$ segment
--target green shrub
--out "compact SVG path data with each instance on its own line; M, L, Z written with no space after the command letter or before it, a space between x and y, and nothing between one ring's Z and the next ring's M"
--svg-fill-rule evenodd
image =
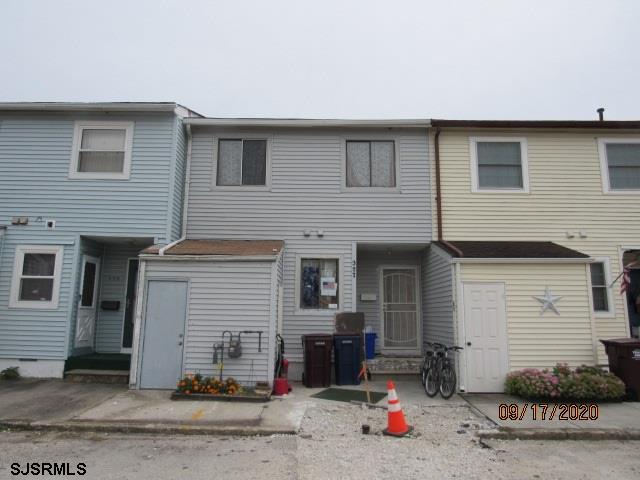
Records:
M551 370L526 369L508 373L505 383L505 389L506 393L529 399L597 401L620 401L625 395L625 385L618 377L597 367L582 366L572 370L565 364L559 364Z
M17 367L9 367L1 371L0 372L0 379L5 380L15 380L20 378L19 367L15 366Z

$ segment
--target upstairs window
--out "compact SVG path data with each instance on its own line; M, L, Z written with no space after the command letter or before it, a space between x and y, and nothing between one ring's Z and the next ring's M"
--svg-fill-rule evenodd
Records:
M346 148L346 187L396 187L396 172L395 149L394 141L347 141Z
M63 247L59 246L17 246L10 299L10 307L17 308L44 308L53 309L57 308L61 271Z
M609 291L607 285L608 280L605 262L599 261L590 264L590 269L592 293L593 307L595 313L606 313L610 312L610 306Z
M604 190L611 192L640 191L640 140L631 141L622 139L610 139L608 140L601 140L600 150L603 167L603 172Z
M131 147L133 124L129 123L104 122L98 123L88 123L78 122L76 126L74 140L73 155L69 178L82 179L129 179L130 170Z
M219 139L218 146L217 177L216 185L220 186L266 186L267 141L263 139Z
M526 157L526 143L524 139L505 138L491 139L476 138L471 140L473 183L473 191L499 191L524 192L528 191L528 179Z

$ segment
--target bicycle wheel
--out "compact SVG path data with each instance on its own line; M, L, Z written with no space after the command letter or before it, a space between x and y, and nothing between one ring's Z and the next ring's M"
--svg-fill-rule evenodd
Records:
M428 370L426 377L425 384L425 390L426 394L430 397L434 397L438 392L440 381L439 376L437 372L438 367L434 366Z
M441 381L439 387L441 395L445 400L451 397L455 391L456 383L456 375L454 370L451 365L444 365L442 371Z

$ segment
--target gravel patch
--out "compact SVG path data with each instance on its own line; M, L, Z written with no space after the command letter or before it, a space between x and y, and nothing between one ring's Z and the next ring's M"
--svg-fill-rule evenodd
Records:
M414 426L413 434L400 439L384 436L380 433L386 428L387 416L386 410L372 409L345 404L325 402L309 409L303 421L298 444L298 461L300 478L332 478L371 479L385 476L404 479L434 477L481 479L505 469L498 467L502 460L499 452L478 440L473 430L493 428L491 423L477 416L464 406L405 406L404 410L408 423ZM368 436L361 433L362 424L370 424L371 432Z

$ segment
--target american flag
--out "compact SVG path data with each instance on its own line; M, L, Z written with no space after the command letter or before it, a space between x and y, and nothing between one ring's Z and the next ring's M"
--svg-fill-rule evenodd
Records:
M630 270L629 266L625 267L624 267L621 280L620 294L624 294L628 289L630 285Z

